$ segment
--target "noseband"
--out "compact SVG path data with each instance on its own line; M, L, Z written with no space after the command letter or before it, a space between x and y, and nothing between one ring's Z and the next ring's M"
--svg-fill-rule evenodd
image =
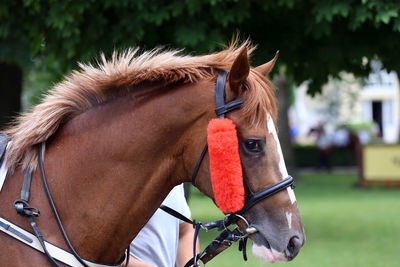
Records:
M253 193L243 172L243 183L246 191L245 204L241 210L231 215L239 215L243 214L260 201L273 195L289 187L294 187L294 181L293 177L289 176L282 180L257 192L254 192ZM243 104L243 99L241 98L232 101L225 104L225 99L226 95L225 90L226 79L229 72L224 71L220 71L218 74L215 90L215 95L216 107L215 111L217 116L220 118L225 118L225 114L230 112L241 108ZM208 149L208 145L206 144L195 166L192 176L192 183L195 187L196 177L198 172L201 164ZM236 216L230 216L231 219L236 218L236 220L240 217Z

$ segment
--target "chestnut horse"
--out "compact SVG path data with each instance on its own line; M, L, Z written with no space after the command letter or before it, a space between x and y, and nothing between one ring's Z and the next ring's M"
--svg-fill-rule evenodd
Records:
M189 181L199 156L207 139L207 126L210 120L216 117L214 96L217 73L221 70L229 71L226 87L226 100L231 101L240 97L244 100L242 108L231 112L227 116L235 123L238 134L241 163L249 187L254 193L276 183L288 176L275 130L276 106L271 83L265 78L275 63L276 58L256 68L250 68L248 57L255 49L246 41L243 45L233 44L221 52L203 56L182 56L176 51L165 51L155 50L138 55L138 49L119 54L115 53L110 61L103 58L99 66L84 65L53 88L31 112L21 115L6 132L10 142L6 154L7 176L0 194L0 216L29 232L33 232L26 218L18 215L13 206L13 201L19 198L25 168L33 171L29 204L41 210L36 220L45 240L63 249L68 250L52 213L44 192L38 167L38 144L44 143L43 164L49 189L65 230L76 252L84 259L107 264L116 264L122 258L128 245L157 209L172 188L180 183ZM289 187L257 203L242 215L256 231L248 236L253 240L253 254L270 262L293 259L306 239L293 191ZM2 266L48 266L49 262L45 255L14 239L2 232L0 236L0 262ZM207 196L214 199L209 170L209 161L207 153L197 173L196 186ZM246 225L239 221L241 227L244 232Z

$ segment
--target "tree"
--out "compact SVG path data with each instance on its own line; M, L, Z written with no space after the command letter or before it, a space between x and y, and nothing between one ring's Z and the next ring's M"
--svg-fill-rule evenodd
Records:
M259 47L253 59L253 65L257 65L271 58L277 49L281 51L278 63L280 72L292 83L300 83L309 80L309 93L313 95L319 92L329 76L338 77L339 71L347 71L363 77L369 73L369 60L379 58L387 69L398 69L397 63L400 59L400 54L396 52L400 42L400 2L393 0L380 1L356 0L307 0L299 1L291 0L269 1L245 0L162 1L150 0L108 0L100 2L92 1L55 1L26 0L0 2L0 61L16 64L22 68L31 65L33 59L39 58L45 64L61 74L76 66L76 62L92 60L101 51L108 53L116 48L120 49L130 46L149 48L160 45L182 48L195 53L212 52L231 38L234 33L238 31L245 37L249 36ZM282 140L285 153L289 148L289 140Z
M17 65L13 64L5 63L0 62L0 115L0 127L7 124L10 120L20 109L20 104L22 83L22 74L20 69Z

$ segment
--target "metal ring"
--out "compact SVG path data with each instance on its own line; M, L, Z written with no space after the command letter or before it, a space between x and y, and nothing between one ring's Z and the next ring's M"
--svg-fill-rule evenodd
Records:
M234 215L236 216L243 221L246 225L246 229L249 229L250 227L250 225L246 218L244 216L237 214L228 214L224 217L227 218L230 216ZM234 228L237 229L243 234L240 236L235 235L236 238L238 238L242 239L248 236L249 234L250 233L246 232L245 233L237 226ZM225 230L228 230L225 224L225 218L223 221L223 225ZM258 231L256 228L255 229ZM251 232L250 234L252 234Z
M234 215L236 216L243 220L246 224L247 225L246 228L250 226L248 222L242 215L236 214Z

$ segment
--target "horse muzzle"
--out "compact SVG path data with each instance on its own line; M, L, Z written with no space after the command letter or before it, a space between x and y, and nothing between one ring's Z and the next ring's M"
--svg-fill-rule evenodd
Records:
M246 228L250 230L250 232L248 232L249 236L253 241L253 245L252 250L254 256L270 263L273 263L277 261L290 261L294 259L297 255L304 244L305 240L304 235L299 233L293 232L284 244L281 245L279 249L274 243L273 240L269 241L256 227L250 227Z

